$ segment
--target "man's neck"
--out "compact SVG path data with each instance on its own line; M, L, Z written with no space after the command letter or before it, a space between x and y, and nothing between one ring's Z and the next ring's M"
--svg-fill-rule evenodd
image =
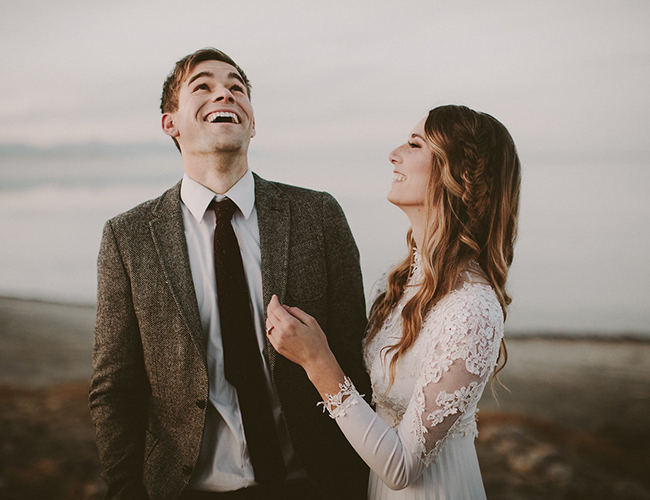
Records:
M222 155L218 156L214 155L208 156L189 156L183 155L183 163L184 169L188 176L194 180L217 194L224 194L232 188L244 175L248 169L247 156L227 157Z

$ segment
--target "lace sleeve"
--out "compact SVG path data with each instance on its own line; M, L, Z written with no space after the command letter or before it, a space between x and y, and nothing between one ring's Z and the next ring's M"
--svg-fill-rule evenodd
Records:
M390 489L402 489L420 477L426 466L436 459L437 455L449 436L461 433L475 432L474 413L476 405L496 362L503 329L503 322L498 301L489 287L475 285L459 291L457 296L425 323L421 336L424 359L413 393L400 424L395 429L380 418L358 393L347 379L339 394L328 397L324 404L356 451Z
M426 354L412 397L401 424L415 438L412 450L426 465L433 461L450 435L477 433L473 418L476 407L496 363L503 331L503 322L500 307L490 288L483 285L466 285L438 314L438 320L426 325L421 334L426 336ZM466 413L470 413L467 418L463 418Z
M345 416L345 410L354 405L358 404L358 401L362 399L363 395L359 394L352 381L347 377L345 377L344 382L339 385L339 391L337 394L333 395L326 394L326 400L317 404L319 405L323 405L323 411L327 411L332 419L336 419Z

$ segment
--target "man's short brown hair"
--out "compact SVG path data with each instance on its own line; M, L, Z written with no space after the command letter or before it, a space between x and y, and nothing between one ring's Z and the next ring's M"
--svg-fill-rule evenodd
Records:
M168 76L164 83L163 88L160 107L162 113L174 113L178 108L178 103L179 93L181 85L192 71L199 63L210 60L221 61L231 65L238 71L242 78L246 87L249 100L251 92L251 85L243 70L226 54L216 48L208 47L197 51L183 58L177 62L174 69Z

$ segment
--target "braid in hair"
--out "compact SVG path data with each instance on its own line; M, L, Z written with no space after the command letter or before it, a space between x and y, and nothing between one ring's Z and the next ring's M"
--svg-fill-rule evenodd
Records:
M470 255L472 259L476 259L481 251L481 219L484 214L484 208L487 189L484 178L485 166L485 159L482 155L478 140L481 131L476 132L476 140L464 141L463 155L458 163L461 170L460 175L462 182L463 191L461 198L467 217L465 221L460 220L464 230L460 237L462 242L466 244L472 251Z

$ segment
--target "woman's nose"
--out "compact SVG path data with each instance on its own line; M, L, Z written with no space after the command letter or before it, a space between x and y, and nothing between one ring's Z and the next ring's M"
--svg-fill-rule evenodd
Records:
M390 162L394 164L400 162L399 151L399 147L390 152L388 158Z

